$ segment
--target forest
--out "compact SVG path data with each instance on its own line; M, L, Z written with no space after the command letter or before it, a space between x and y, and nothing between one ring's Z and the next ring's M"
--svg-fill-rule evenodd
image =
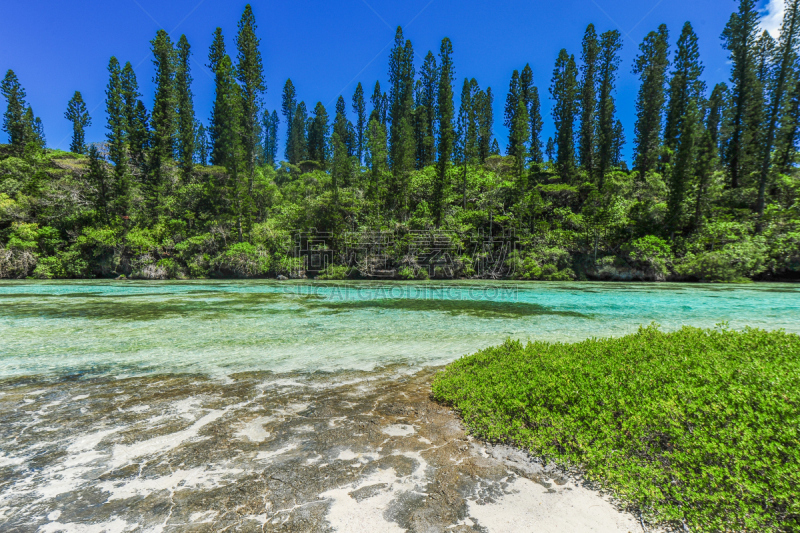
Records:
M304 276L290 243L295 232L316 230L333 235L333 250L343 250L344 232L388 232L397 237L380 270L386 277L426 279L430 274L411 251L405 235L434 232L460 244L480 235L513 234L517 242L502 277L530 280L623 280L732 282L800 278L800 174L797 167L800 126L800 0L789 0L778 39L761 30L755 0L742 0L720 35L731 65L728 82L707 86L696 34L690 21L677 31L660 25L644 37L633 65L620 64L621 33L587 27L578 54L561 49L549 80L534 80L530 65L512 71L500 118L493 110L498 93L467 76L458 84L451 40L444 38L437 53L429 51L416 66L414 47L399 27L389 56L388 85L357 86L351 97L338 96L334 110L302 101L290 78L283 84L281 109L264 109L266 84L256 22L249 4L244 10L231 48L218 27L204 61L215 76L215 97L210 118L204 123L194 112L191 61L195 53L184 35L176 42L162 29L151 42L155 94L147 105L130 62L109 58L105 105L106 134L103 143L87 143L85 130L93 120L79 90L67 104L64 118L74 125L69 152L47 148L43 125L13 70L7 70L0 89L7 105L2 120L9 144L0 145L0 278L65 278L120 277L147 279ZM634 132L623 132L614 88L627 69L639 79ZM454 257L451 272L435 271L433 277L480 277L474 254ZM369 276L340 254L319 276L324 279ZM509 130L504 155L492 130L497 119ZM544 140L543 121L551 119L556 134ZM551 117L541 116L542 98L551 98ZM626 142L633 148L631 162L621 158ZM288 134L277 138L281 122Z

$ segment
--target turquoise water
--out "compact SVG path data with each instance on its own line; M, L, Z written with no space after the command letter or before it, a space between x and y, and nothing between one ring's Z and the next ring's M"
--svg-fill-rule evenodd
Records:
M155 373L196 373L221 376L250 371L301 372L350 369L368 370L393 364L438 365L510 337L525 340L573 341L593 337L619 336L635 331L639 325L657 322L667 331L686 325L710 327L727 320L732 328L755 327L800 333L800 286L787 284L753 284L741 286L676 284L457 282L444 285L365 282L315 284L308 282L233 281L159 282L25 282L0 282L0 378L28 375L107 375L119 377Z

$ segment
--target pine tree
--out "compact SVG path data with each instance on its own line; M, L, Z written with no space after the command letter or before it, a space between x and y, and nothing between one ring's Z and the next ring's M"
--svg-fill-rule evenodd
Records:
M263 163L272 167L274 167L277 159L278 133L279 119L276 111L273 110L271 114L268 110L264 110L262 117L263 139L262 155Z
M617 168L622 168L623 163L622 154L623 147L626 143L623 126L621 120L617 119L614 125L613 132L611 152L611 166Z
M656 31L650 32L639 47L640 52L635 61L632 73L640 75L640 85L636 101L636 114L634 156L634 168L642 175L654 169L658 161L661 144L662 114L666 98L665 89L669 64L668 53L669 48L667 27L663 23Z
M532 88L529 106L530 140L530 146L529 153L531 162L538 164L543 162L543 154L542 150L543 146L541 135L543 127L543 120L541 114L541 109L540 98L538 88L534 85Z
M727 96L727 85L719 82L714 88L708 101L705 127L699 134L697 161L695 165L696 180L695 195L695 209L693 226L696 231L703 225L704 214L708 200L708 190L713 172L718 168L720 127L724 115Z
M127 137L130 148L131 158L135 166L142 171L145 168L147 155L149 150L150 144L149 115L143 102L139 99L136 103L133 115L133 119L128 123L128 132Z
M215 117L219 126L218 134L219 162L226 168L227 178L222 187L223 193L231 207L231 214L235 221L240 242L244 241L245 223L249 205L248 190L246 177L247 165L247 154L243 144L245 121L242 107L243 101L240 87L236 82L236 71L229 56L225 55L220 60L216 74L217 86L217 105Z
M109 80L106 90L107 133L106 135L109 160L114 164L114 175L120 197L127 196L128 186L127 181L126 130L127 123L125 115L125 104L122 90L121 69L118 59L112 56L108 64Z
M753 147L757 144L761 125L761 117L758 111L761 106L762 95L757 80L754 49L757 38L760 18L755 6L755 0L740 0L739 11L731 15L722 36L732 64L731 83L731 98L732 102L726 128L729 132L726 144L725 157L730 177L730 186L735 189L741 185L741 181L753 171L757 163L752 159Z
M346 104L344 98L340 95L337 99L335 110L333 130L339 134L340 140L346 148L349 143L348 122L346 114Z
M700 78L704 68L700 62L696 35L690 23L684 25L675 53L674 68L669 88L669 99L664 138L668 151L663 159L669 178L669 192L667 200L667 227L672 235L682 228L684 211L688 187L692 180L696 165L696 144L698 140L698 131L701 127L700 114L702 98L705 91L705 84Z
M224 39L221 28L217 27L214 32L212 44L209 50L209 54L208 58L209 62L207 66L214 75L215 83L215 99L212 106L210 125L208 131L210 151L210 163L213 165L222 165L222 153L219 144L219 132L223 126L219 122L217 109L223 104L219 91L219 80L218 76L219 68L222 60L226 54L226 49Z
M697 37L690 23L686 21L678 41L675 54L674 69L669 85L669 99L664 134L664 143L668 150L674 152L681 141L681 137L684 130L681 124L689 109L690 103L694 102L695 109L699 109L702 96L705 91L705 84L700 78L704 69L700 61ZM670 159L668 155L665 159L668 163Z
M439 71L436 59L433 53L429 51L425 58L420 71L420 89L416 107L420 110L422 124L418 154L420 169L433 164L436 157L437 113L437 103L439 80Z
M514 147L514 151L508 154L515 158L515 162L518 182L522 185L522 181L524 174L525 164L527 160L527 154L526 141L529 137L529 120L527 108L524 99L520 98L517 104L517 110L513 117L512 128L509 130L513 132L514 137L509 139L509 144Z
M367 125L366 108L362 84L359 82L354 93L352 101L352 109L356 117L355 129L357 153L356 154L359 166L363 164L364 142L364 137Z
M88 149L88 171L86 177L87 181L92 184L95 192L93 200L95 209L99 214L100 220L104 223L109 222L109 204L112 198L111 184L108 175L105 163L95 144L91 144Z
M785 109L777 139L777 160L778 172L787 174L797 159L797 146L800 135L800 72L795 71L792 84L793 88L787 101Z
M693 178L693 173L696 169L696 142L698 134L698 127L699 111L697 107L698 102L697 98L690 98L687 103L686 107L680 119L676 124L678 132L675 142L674 163L669 173L669 190L667 200L667 227L672 235L682 227L688 187Z
M194 142L195 154L194 159L196 163L202 166L207 166L208 163L209 151L207 132L205 126L201 123L197 121L195 129L196 134Z
M712 142L715 147L715 153L718 158L719 152L720 134L723 118L725 115L726 106L728 99L728 89L726 83L717 83L714 87L708 101L708 111L706 121L706 128L708 131Z
M482 163L490 156L493 137L493 100L495 100L490 86L485 92L479 91L475 97L475 108L476 118L478 125L478 159Z
M290 144L292 152L288 154L289 162L294 165L296 165L308 159L308 141L306 135L306 126L308 121L307 114L307 109L305 103L301 101L297 106L293 114L293 124L291 130L292 139Z
M546 146L546 155L549 162L554 162L557 156L557 150L555 142L553 137L549 137Z
M527 63L520 75L520 96L524 101L529 122L526 128L529 133L529 138L524 141L529 144L527 152L532 163L542 163L542 152L541 133L543 125L540 109L540 101L538 89L534 83L532 68Z
M130 132L133 128L133 123L135 119L137 102L140 97L138 81L136 75L130 62L127 61L120 74L120 89L123 105L123 113L124 119L123 126L125 143L129 148L130 138Z
M247 170L249 195L253 194L257 150L261 133L259 116L261 95L267 90L264 78L262 56L259 50L260 40L256 35L257 28L251 5L247 4L239 24L239 31L236 38L237 54L237 64L236 69L237 79L240 83L243 101L242 106L244 123L243 142L247 160Z
M76 91L70 100L64 117L73 124L73 132L70 147L70 151L77 154L86 154L85 129L91 125L91 119L80 92Z
M333 155L332 167L331 171L332 185L334 193L334 199L338 200L339 187L348 187L352 168L349 155L348 157L347 147L337 132L333 132L331 140Z
M499 144L496 138L494 139L493 139L491 148L490 152L490 156L497 156L501 155Z
M34 142L38 145L40 149L44 149L46 146L46 141L43 123L40 117L36 117L33 119L32 134L33 132L32 138ZM33 114L32 108L30 108L29 106L29 110L32 116Z
M195 119L191 87L192 81L190 64L191 48L186 37L182 34L177 47L177 60L175 78L175 86L177 109L177 159L179 163L185 180L189 179L194 164L195 144Z
M445 37L442 41L440 51L439 89L437 100L437 112L439 137L438 148L438 174L434 184L433 199L434 218L437 226L441 223L446 192L448 188L447 174L454 147L454 136L453 121L454 117L453 86L455 75L452 59L452 44L449 38Z
M597 144L596 165L596 177L595 181L600 189L602 189L606 172L614 163L615 105L613 94L616 86L616 79L619 63L619 51L621 47L621 33L615 29L602 34L598 62L598 88L599 86L596 140Z
M292 154L294 154L294 149L292 143L295 136L293 131L294 125L294 116L297 109L296 90L290 78L285 83L282 95L282 105L281 110L287 125L287 136L285 148L285 156L287 160L292 161Z
M476 119L477 97L482 93L479 89L475 79L470 80L465 78L462 88L460 103L457 119L456 147L455 151L457 160L462 164L462 190L463 204L466 209L467 180L468 176L467 171L469 164L473 164L478 156L478 127Z
M595 134L598 108L597 91L600 47L594 25L590 23L585 31L582 43L580 93L580 119L578 147L578 161L581 167L591 176L595 174L595 157L599 150L596 145Z
M516 152L517 148L514 144L514 139L519 138L513 130L515 122L515 116L521 96L520 93L520 76L518 70L514 70L510 81L504 109L504 125L508 130L508 143L506 147L506 153L509 155Z
M378 117L373 115L367 128L366 141L366 163L370 171L370 184L368 188L368 196L380 203L381 178L388 169L387 134L385 127Z
M554 102L552 113L556 129L555 143L557 154L556 163L558 172L562 178L572 181L575 176L575 166L574 123L578 113L578 92L577 69L574 57L568 54L566 50L562 48L557 59L550 89L550 93Z
M395 177L395 199L399 199L404 205L405 199L405 181L407 173L412 171L415 151L408 143L413 141L413 129L411 125L411 114L413 106L413 93L415 72L413 62L413 48L409 40L404 42L402 28L398 27L396 33L394 46L391 52L390 59L389 81L391 86L389 98L389 119L391 123L390 134L390 164Z
M786 116L786 95L793 79L794 69L798 59L797 47L800 40L800 0L789 0L787 3L778 46L776 52L776 71L772 79L765 139L759 176L758 186L757 214L762 217L764 213L766 200L766 188L772 164L772 155L777 131L782 112Z
M385 126L388 118L388 98L386 94L381 92L380 84L377 80L371 98L371 103L373 107L373 111L371 112L370 119L375 118Z
M755 55L756 77L762 88L765 89L771 77L771 72L773 65L773 61L777 43L768 31L764 30L755 42L754 51Z
M21 154L27 144L26 133L24 118L27 106L26 101L26 93L19 81L13 70L8 70L0 87L0 91L7 102L7 108L4 114L3 121L3 130L8 134L9 142L16 154Z
M175 51L170 38L165 30L159 30L155 39L151 41L156 71L154 79L156 89L151 120L152 132L150 154L150 168L152 175L152 181L149 185L148 195L158 204L158 200L165 177L165 164L173 158L175 143L176 120L175 75Z
M328 114L323 104L319 101L314 108L314 117L308 128L308 159L316 161L320 164L321 168L325 169L327 164L328 142Z

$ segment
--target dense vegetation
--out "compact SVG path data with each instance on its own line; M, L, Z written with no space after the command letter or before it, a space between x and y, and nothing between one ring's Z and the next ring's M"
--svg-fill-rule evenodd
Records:
M184 35L175 44L163 30L151 41L156 89L149 109L141 98L134 68L111 57L106 95L106 141L87 145L85 129L92 121L79 91L70 100L64 117L74 125L70 153L46 149L43 123L34 114L16 74L9 69L0 88L7 103L3 124L10 143L0 149L0 277L73 277L127 275L147 278L274 275L291 272L290 233L313 228L340 236L343 230L390 230L401 237L411 231L444 230L454 242L467 241L477 234L515 234L520 248L508 260L507 274L524 279L677 279L731 281L761 277L796 277L800 271L800 176L797 169L800 108L800 0L789 0L779 40L760 32L755 0L742 0L721 35L731 62L730 83L706 88L696 35L687 21L671 50L669 32L663 24L644 38L632 70L640 79L631 168L621 157L626 138L616 112L615 89L620 71L621 36L615 29L599 34L589 25L578 60L564 49L557 57L549 87L555 136L542 139L541 95L528 65L512 74L502 118L509 131L504 156L493 133L494 92L465 77L456 106L453 44L445 37L437 56L430 51L417 67L413 47L399 29L390 55L388 92L376 83L370 99L359 83L349 105L341 95L331 116L323 105L306 106L290 79L284 84L281 110L264 110L261 100L266 90L255 19L248 5L240 22L231 59L221 28L215 30L207 61L216 78L216 97L208 124L196 120L192 92L192 49ZM422 277L420 266L401 245L381 271ZM476 276L470 257L459 257L453 266L455 276ZM285 122L284 160L279 161L278 124ZM346 268L329 269L331 278L345 275Z
M711 331L686 327L674 333L663 333L653 325L625 338L586 341L576 344L521 343L510 341L459 360L438 375L432 387L436 398L456 406L473 434L492 441L510 442L569 468L582 468L588 477L605 485L624 501L636 503L647 519L697 531L800 531L800 336L750 329L740 333L723 328Z

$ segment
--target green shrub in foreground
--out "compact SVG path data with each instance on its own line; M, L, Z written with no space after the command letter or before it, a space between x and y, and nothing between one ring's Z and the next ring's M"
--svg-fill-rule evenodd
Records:
M433 395L459 410L472 434L488 440L509 442L568 467L580 467L590 479L601 482L623 500L636 503L651 520L687 525L693 531L800 531L800 337L782 332L707 330L686 327L674 333L663 333L653 325L621 339L588 340L577 344L522 343L510 341L451 363L433 382Z

